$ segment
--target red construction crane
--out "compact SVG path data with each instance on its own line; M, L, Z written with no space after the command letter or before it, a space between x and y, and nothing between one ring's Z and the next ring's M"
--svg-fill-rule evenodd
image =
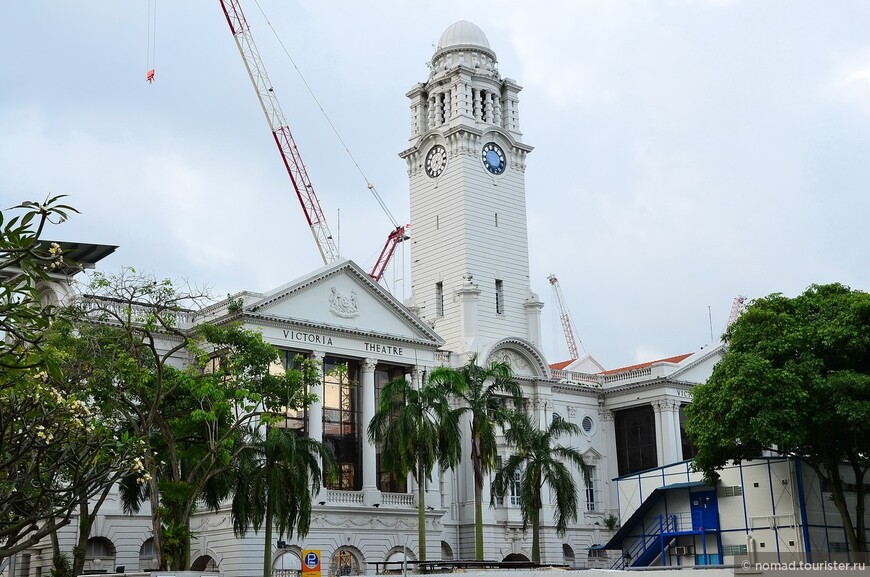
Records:
M227 21L271 131L324 263L328 264L339 258L339 252L328 226L315 191L287 122L284 116L253 39L250 29L238 0L220 0ZM370 275L376 282L380 281L397 245L407 238L405 228L397 224L372 185L368 185L390 218L395 228L390 233L378 259Z
M579 358L578 342L575 337L569 311L561 290L557 277L552 273L548 279L553 288L554 293L560 309L560 318L571 358L571 360L575 360ZM582 347L582 342L579 346Z
M732 325L742 313L745 307L746 296L739 295L733 299L731 311L726 325L726 329Z

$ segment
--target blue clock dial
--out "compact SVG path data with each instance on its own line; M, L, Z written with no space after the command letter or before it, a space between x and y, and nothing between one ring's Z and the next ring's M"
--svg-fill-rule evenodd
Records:
M506 167L506 157L504 151L496 144L491 142L484 145L482 152L482 159L484 167L491 173L497 175L503 173Z

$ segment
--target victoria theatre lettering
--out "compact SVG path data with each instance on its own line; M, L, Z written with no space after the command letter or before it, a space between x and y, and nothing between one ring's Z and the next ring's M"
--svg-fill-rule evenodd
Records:
M403 347L397 347L397 346L366 342L365 345L365 351L368 352L401 356L403 355Z
M328 336L300 331L284 329L283 332L284 338L305 343L315 344L332 345L332 338Z

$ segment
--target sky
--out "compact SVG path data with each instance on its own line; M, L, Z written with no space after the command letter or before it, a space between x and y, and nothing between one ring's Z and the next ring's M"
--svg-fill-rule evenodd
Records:
M735 0L477 2L241 0L258 48L342 254L370 270L392 226L366 186L371 181L398 222L408 222L408 176L398 153L409 147L410 111L406 91L428 77L427 63L442 32L455 21L470 20L486 33L503 75L522 84L519 109L523 140L536 148L527 158L526 183L532 288L547 303L542 315L543 350L551 363L569 358L548 274L557 275L581 346L608 369L694 351L719 340L735 297L757 298L777 291L793 297L814 283L838 282L865 291L870 285L870 2L739 1ZM323 266L217 0L46 0L9 4L0 53L0 202L2 208L60 193L81 213L47 232L46 238L120 246L99 268L117 273L123 266L207 288L217 297L243 290L263 292ZM386 283L402 298L398 267ZM146 84L146 71L153 63L157 81Z

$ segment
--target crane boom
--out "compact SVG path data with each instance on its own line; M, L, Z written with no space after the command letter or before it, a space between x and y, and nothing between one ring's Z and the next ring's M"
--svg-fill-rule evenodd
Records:
M579 352L577 342L575 338L569 312L557 278L553 273L548 278L548 279L553 288L560 310L560 318L570 355L572 360L579 359Z
M271 84L255 44L245 17L238 0L220 0L225 15L232 34L244 63L273 136L324 263L328 264L339 258L339 251L330 232L317 197L300 154Z

